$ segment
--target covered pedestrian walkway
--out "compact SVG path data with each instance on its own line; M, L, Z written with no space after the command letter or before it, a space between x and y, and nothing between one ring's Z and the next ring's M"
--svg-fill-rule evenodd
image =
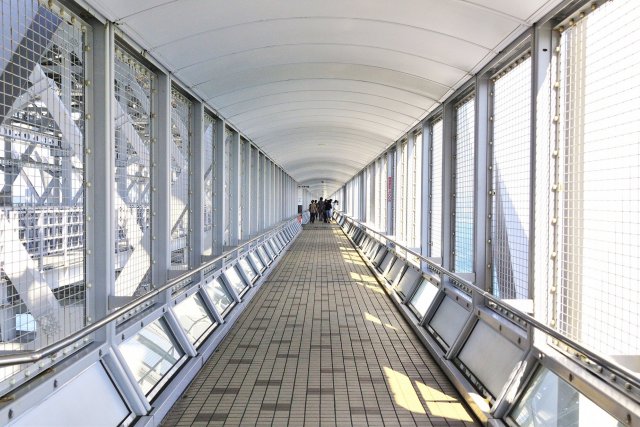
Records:
M337 225L307 225L209 361L163 421L164 426L183 425L340 425L467 426L476 425L458 394L387 295L364 261Z

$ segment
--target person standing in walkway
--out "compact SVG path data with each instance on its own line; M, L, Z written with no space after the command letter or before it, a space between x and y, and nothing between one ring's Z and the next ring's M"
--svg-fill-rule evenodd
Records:
M324 221L325 223L329 223L331 218L330 214L332 206L331 201L331 199L327 199L324 203Z
M312 223L314 223L316 218L317 212L317 207L315 199L314 201L313 199L309 205L310 219L311 224Z
M321 196L317 203L317 210L318 220L320 221L324 220L324 201L322 197Z

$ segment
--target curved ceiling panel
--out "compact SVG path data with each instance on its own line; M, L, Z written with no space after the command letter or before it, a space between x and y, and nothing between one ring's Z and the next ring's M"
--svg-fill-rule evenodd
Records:
M341 1L280 0L251 1L153 0L86 0L161 62L178 78L257 144L299 182L309 186L318 196L335 190L427 114L520 33L562 0L405 0L401 3L365 0Z

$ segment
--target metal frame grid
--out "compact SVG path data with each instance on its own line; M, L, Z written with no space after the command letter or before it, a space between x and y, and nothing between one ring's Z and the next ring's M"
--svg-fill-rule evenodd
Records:
M640 5L634 1L615 1L604 4L562 32L560 39L559 83L560 131L557 135L561 154L556 158L558 174L554 186L558 202L554 218L558 218L556 246L553 251L557 254L556 275L558 293L556 310L557 328L564 334L603 354L616 355L638 355L640 351L640 290L637 283L640 272L640 149L637 136L640 132L640 82L637 71L640 64L640 33L636 30L640 17Z
M216 119L205 112L204 119L204 139L203 143L204 151L204 182L202 187L203 193L203 245L202 252L203 256L213 256L215 244L214 218L213 206L214 194L214 184L216 177L216 169L215 158L216 143L215 139L216 135Z
M116 53L114 61L115 80L114 85L115 174L115 187L114 198L116 217L115 295L120 296L142 295L152 288L151 267L152 254L151 239L152 232L151 205L152 114L152 90L154 83L154 74L140 62L126 53L120 46L116 45Z
M224 178L223 189L223 203L225 211L223 230L223 246L229 246L231 242L231 216L233 213L232 208L230 190L231 192L232 155L233 133L232 131L225 127L224 132L224 163L223 165L224 169L223 180Z
M442 258L442 196L442 166L443 157L442 153L443 145L443 120L441 118L431 123L431 146L429 187L430 217L429 225L430 225L429 257Z
M454 217L455 221L454 244L454 272L472 272L474 251L473 247L474 231L474 171L475 99L471 95L455 107L456 128L454 166Z
M491 224L491 249L489 263L492 268L492 292L495 296L505 299L529 299L529 252L530 196L531 132L531 60L528 53L493 79L493 142L490 146L490 169L492 185L489 197Z
M171 185L170 218L171 252L170 269L175 270L186 270L189 266L190 226L190 167L192 134L191 123L193 111L191 101L176 89L172 87L171 96L171 130L172 134L171 157Z
M410 154L410 162L408 172L408 177L407 212L411 213L407 219L407 243L409 247L416 248L420 246L421 242L421 229L422 207L421 203L422 187L422 156L423 136L421 132L414 134Z
M3 256L0 274L0 351L16 351L39 348L69 335L85 326L86 301L85 290L85 96L85 80L89 72L85 56L86 27L68 13L62 14L33 0L2 2L0 11L3 27L1 42L0 105L0 140L4 143L0 155L0 174L3 180L0 195L0 244ZM19 371L23 367L9 367L0 371L0 381Z
M394 206L396 207L395 212L395 228L394 233L397 240L403 243L406 243L406 217L407 212L406 208L407 204L407 187L406 183L407 177L408 153L408 143L406 139L401 141L398 148L397 167L395 177L396 196Z

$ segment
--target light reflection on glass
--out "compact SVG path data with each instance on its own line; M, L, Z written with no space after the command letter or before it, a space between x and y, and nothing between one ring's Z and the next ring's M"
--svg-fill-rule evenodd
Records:
M214 324L209 315L200 297L193 295L174 307L174 311L179 322L192 344L194 344L206 333L207 333Z
M144 393L148 395L152 390L179 360L183 354L182 350L173 341L167 328L161 320L156 320L141 330L128 340L120 344L119 348L127 364Z

